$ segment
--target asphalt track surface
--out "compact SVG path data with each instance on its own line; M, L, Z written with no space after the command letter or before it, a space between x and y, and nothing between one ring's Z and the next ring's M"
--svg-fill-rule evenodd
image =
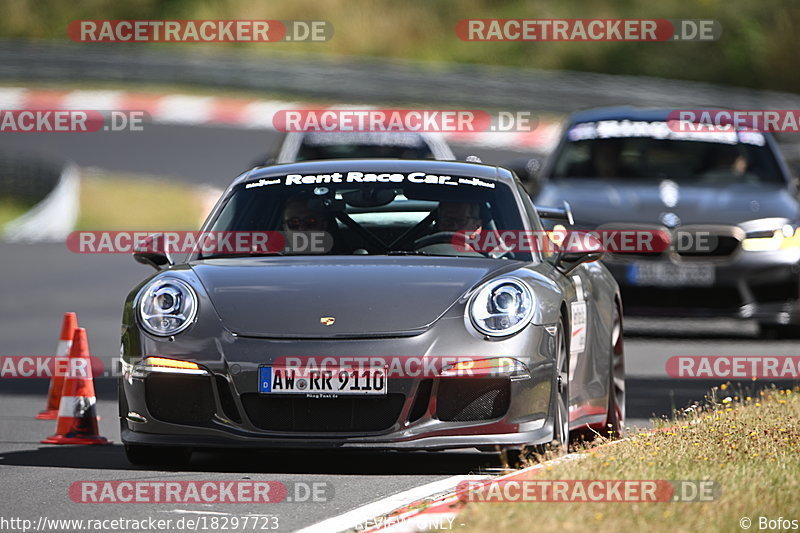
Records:
M33 420L34 415L44 406L47 380L0 379L0 518L39 518L165 518L174 520L187 516L272 514L278 517L281 531L296 530L410 488L458 474L496 472L500 464L495 456L470 452L431 453L352 454L311 452L196 453L190 468L180 471L156 471L129 466L120 445L116 411L116 387L114 378L101 377L96 380L101 433L115 442L105 447L45 446L38 442L53 433L54 422ZM81 327L87 327L91 353L104 360L108 371L119 350L119 325L124 295L150 271L125 255L75 255L62 244L0 244L0 355L52 355L56 343L63 311L77 311ZM251 161L274 150L277 138L270 132L211 127L151 126L146 134L100 134L94 137L72 134L27 134L4 136L0 148L69 158L80 164L124 172L164 175L194 183L222 187ZM755 324L731 321L663 320L627 320L626 345L629 425L645 425L647 417L667 415L674 409L702 399L705 389L719 382L672 380L664 373L666 358L675 355L800 355L798 342L759 340ZM330 482L335 496L327 502L272 504L255 508L251 505L149 504L90 505L71 502L67 488L77 480L266 480L290 482ZM475 153L491 164L519 157L519 153L456 148L458 157Z
M4 133L0 141L0 150L70 160L83 167L95 167L123 172L167 177L187 182L212 185L223 188L235 177L269 155L276 155L281 138L277 132L265 130L247 130L235 127L146 124L144 131L134 132L52 133ZM519 152L455 146L455 156L462 159L468 155L478 155L486 163L500 164L526 156Z

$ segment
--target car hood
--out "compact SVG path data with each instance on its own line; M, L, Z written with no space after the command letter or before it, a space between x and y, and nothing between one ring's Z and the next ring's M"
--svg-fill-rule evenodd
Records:
M537 197L537 204L545 206L558 206L564 201L570 202L577 224L595 226L610 222L631 222L661 224L663 214L670 213L677 215L681 225L694 224L737 224L749 220L778 217L793 220L798 219L798 204L785 187L778 185L735 185L723 187L706 187L684 184L668 184L665 189L658 181L652 184L575 179L550 181Z
M223 323L231 331L242 336L303 338L364 337L419 333L429 327L451 307L462 295L484 279L519 266L516 262L477 258L389 256L331 257L308 256L302 257L234 258L195 261L191 265L207 292ZM320 321L324 317L333 317L334 323L327 326Z

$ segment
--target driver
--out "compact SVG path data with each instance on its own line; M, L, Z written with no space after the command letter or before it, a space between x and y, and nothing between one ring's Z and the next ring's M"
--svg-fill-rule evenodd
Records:
M482 220L480 216L480 207L477 203L467 202L441 202L438 208L436 220L436 230L442 232L465 232L470 238L474 238L482 229Z
M621 139L601 139L592 143L590 147L590 159L592 163L595 176L601 178L616 178L628 175L627 171L623 168L621 160L622 150L622 144Z
M476 252L469 241L477 240L482 230L482 221L480 204L472 202L440 202L436 214L435 232L441 234L456 233L449 243L461 252Z
M308 199L301 197L293 197L288 199L285 205L283 218L284 230L289 231L327 231L330 220L324 213L312 209L308 207Z
M733 146L724 146L716 150L713 154L713 161L711 167L706 173L734 174L736 176L741 176L746 173L748 165L747 159Z

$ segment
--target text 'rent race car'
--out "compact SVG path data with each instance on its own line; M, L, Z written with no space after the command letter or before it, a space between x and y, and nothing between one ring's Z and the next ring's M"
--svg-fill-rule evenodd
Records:
M325 235L324 246L218 252L197 251L176 265L165 252L139 252L136 257L160 270L133 289L126 301L123 320L120 413L122 437L129 459L135 463L178 461L198 447L429 449L476 448L487 450L556 444L566 447L570 433L587 427L619 433L623 425L625 400L621 305L616 282L594 253L525 249L483 252L459 245L455 235L503 230L542 232L540 217L518 179L506 169L480 164L415 160L339 160L278 165L245 172L228 188L204 226L203 232L275 232L290 238L315 232Z
M726 316L757 319L764 330L783 334L796 332L800 323L800 214L794 182L771 134L754 131L687 131L666 124L670 111L626 108L599 109L577 113L570 118L559 146L545 164L540 177L544 183L535 198L539 205L559 205L565 200L575 209L577 227L590 228L613 225L667 231L673 235L671 247L654 252L607 254L603 260L620 284L626 313L642 315L705 316Z

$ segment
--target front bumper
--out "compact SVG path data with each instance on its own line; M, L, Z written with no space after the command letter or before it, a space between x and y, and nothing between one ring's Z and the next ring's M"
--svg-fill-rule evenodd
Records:
M734 257L705 262L698 260L686 261L686 265L704 263L714 268L714 283L708 286L676 285L666 286L637 284L631 275L631 268L636 262L671 261L668 257L639 260L616 256L603 261L619 283L626 314L648 316L669 316L728 317L757 320L766 324L800 324L800 251L791 249L773 252L739 252Z
M236 337L226 332L220 338L170 342L155 339L131 327L123 337L123 360L130 364L146 355L174 356L196 362L209 373L205 376L158 374L138 378L127 372L121 380L120 411L122 441L128 444L201 447L308 448L437 449L532 445L551 441L553 432L552 400L554 396L554 337L541 326L529 325L522 333L501 341L483 341L461 334L457 323L450 329L438 324L436 329L411 337L385 339L287 340ZM389 377L386 397L307 398L303 395L275 396L258 394L258 366L275 364L282 357L337 357L498 357L514 357L529 369L527 377Z

